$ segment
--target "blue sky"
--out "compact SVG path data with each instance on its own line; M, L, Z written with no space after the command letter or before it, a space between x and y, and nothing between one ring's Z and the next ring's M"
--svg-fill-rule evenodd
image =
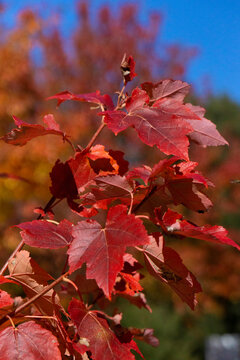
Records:
M161 36L168 43L180 43L184 45L195 45L199 50L199 55L192 62L187 75L187 80L194 83L196 90L201 91L205 77L210 80L211 87L216 94L228 93L235 100L240 101L240 93L239 89L240 79L240 0L140 0L141 16L143 20L146 13L156 10L162 12L164 16L164 23ZM33 1L27 0L8 0L8 17L6 21L10 25L14 23L14 17L17 11L26 5L32 5L36 7L46 6L46 11L51 11L56 5L64 9L63 26L66 33L71 30L76 20L74 12L76 0L48 0L50 1L38 0ZM93 8L107 3L112 5L116 11L121 3L128 1L122 0L107 1L99 0L91 0Z

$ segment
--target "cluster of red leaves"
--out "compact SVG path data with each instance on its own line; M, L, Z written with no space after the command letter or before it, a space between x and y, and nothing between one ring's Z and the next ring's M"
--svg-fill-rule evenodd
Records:
M240 246L227 237L227 231L221 226L198 226L184 219L182 215L170 208L181 205L200 213L207 211L213 205L204 192L212 183L196 170L197 163L189 160L188 153L189 142L192 141L202 146L227 144L214 125L204 117L204 109L183 102L189 90L189 85L183 81L164 80L155 84L143 83L140 88L135 88L130 96L124 92L125 85L135 77L135 64L132 57L124 58L121 65L124 86L119 94L116 106L109 95L101 95L99 91L93 93L76 95L66 91L51 97L61 103L67 100L95 103L100 109L101 124L84 150L80 145L75 148L68 137L59 128L51 114L44 117L45 126L28 124L14 117L17 127L0 139L12 145L24 145L33 138L50 134L59 135L71 144L75 154L63 164L58 159L50 174L52 199L44 209L37 210L40 214L39 219L15 225L21 230L22 243L7 262L9 274L4 276L7 266L2 268L0 283L12 282L21 285L28 299L13 298L5 291L1 290L0 349L2 356L7 360L31 354L32 359L68 358L101 360L104 353L104 360L122 359L135 359L132 350L140 353L134 340L134 336L153 345L157 343L150 329L127 329L120 326L121 314L109 315L101 310L94 310L94 306L102 308L119 296L126 298L134 305L151 311L142 292L140 269L145 265L148 272L159 281L166 284L193 310L197 303L196 294L201 291L201 286L193 274L187 269L178 253L166 244L172 236L176 239L191 238L230 245L240 250ZM101 130L106 126L117 135L130 126L134 127L142 141L151 147L156 145L167 157L151 167L144 165L129 170L123 152L105 149L103 145L93 145ZM36 263L25 250L20 251L24 244L34 247L51 249L66 248L67 262L62 273L56 281ZM54 220L53 207L66 198L66 206L78 215L79 220L76 225L65 219L60 221ZM71 297L67 311L61 303L64 294ZM52 288L62 281L67 283L58 293ZM73 288L78 300L72 296ZM77 271L76 276L71 275Z

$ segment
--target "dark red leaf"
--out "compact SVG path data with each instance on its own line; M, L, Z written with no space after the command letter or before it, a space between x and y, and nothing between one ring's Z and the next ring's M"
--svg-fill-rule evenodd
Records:
M58 224L49 221L43 220L35 220L31 222L25 222L15 226L23 230L21 233L22 238L26 244L34 247L55 249L67 246L71 243L73 238L71 234L72 230L72 224L67 220L65 219Z
M99 314L95 311L88 311L83 304L79 300L73 299L70 304L68 309L71 317L77 328L78 333L80 337L88 340L89 346L89 351L91 351L92 356L94 360L116 360L135 360L135 356L131 352L132 349L140 353L137 346L133 340L127 343L121 343L118 339L114 333L110 328L106 320L96 315Z
M120 205L110 208L108 214L105 229L97 222L92 220L79 222L73 229L73 233L74 239L68 251L70 271L72 272L81 267L83 263L87 263L87 279L95 279L98 285L103 291L109 297L113 288L117 275L123 267L123 256L127 246L142 245L148 243L148 237L141 220L132 215L127 215L127 206Z
M58 106L63 102L69 100L73 100L83 102L95 103L96 104L102 105L107 109L112 110L114 109L114 105L112 100L110 96L106 94L107 95L101 95L99 90L94 93L78 94L74 94L68 91L63 91L47 98L47 100L53 99L57 99L58 101Z
M31 359L32 360L62 360L61 354L58 347L58 342L55 336L48 330L43 328L37 324L33 321L29 321L22 324L15 328L9 327L0 332L0 348L1 358L5 360Z
M61 131L60 131L58 126L55 121L52 114L50 114L45 116L43 120L47 125L47 129L41 125L35 124L30 124L26 123L13 116L15 123L18 127L14 129L10 132L0 138L2 140L9 144L22 146L35 137L42 136L50 134L62 136L63 140L66 139L66 135Z
M111 150L110 148L109 153L109 155L114 159L115 159L119 167L118 174L121 176L123 176L128 170L129 163L123 158L124 154L122 151Z
M181 178L183 179L179 179L173 180L168 182L167 187L170 192L172 196L173 202L175 205L182 204L188 208L195 211L200 212L204 212L208 210L212 206L212 202L210 200L206 195L199 191L196 185L194 184L192 179Z
M69 166L68 162L62 163L58 160L57 160L50 174L51 179L52 183L50 190L52 194L55 198L62 199L66 197L67 198L75 199L78 195L78 193L75 181L71 170Z
M192 310L197 303L195 294L202 291L201 287L195 277L185 266L182 262L180 257L175 250L164 246L163 242L162 240L160 246L157 246L156 241L152 238L152 244L146 247L144 254L147 270L148 268L149 273L159 280L169 285L178 295L181 299L189 305Z

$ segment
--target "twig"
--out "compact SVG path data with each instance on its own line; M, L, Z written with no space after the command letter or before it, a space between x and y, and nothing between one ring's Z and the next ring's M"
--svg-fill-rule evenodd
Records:
M46 294L46 293L54 287L63 280L63 278L68 276L70 272L66 272L66 273L62 275L57 279L47 286L40 292L34 296L25 303L21 305L15 310L5 315L0 321L0 325L4 323L8 318L9 315L10 317L14 316L29 306L39 298Z

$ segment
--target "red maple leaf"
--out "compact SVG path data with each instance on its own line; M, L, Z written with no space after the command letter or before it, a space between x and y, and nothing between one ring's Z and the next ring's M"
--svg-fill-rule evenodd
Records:
M152 237L152 241L151 245L146 247L144 251L144 254L146 266L150 274L152 275L157 279L169 285L178 295L181 299L189 305L192 310L197 303L195 294L202 291L201 287L193 274L186 268L177 252L171 248L165 246L162 238L160 238L160 244L158 247L155 240Z
M43 328L37 324L33 321L29 321L19 325L17 328L11 327L5 329L0 332L0 351L2 359L7 360L23 359L40 360L62 360L61 354L58 348L58 342L55 336L48 330Z
M44 116L43 120L47 126L46 129L44 126L37 124L29 124L21 120L14 116L13 118L17 127L10 132L0 138L2 140L9 144L22 146L35 137L42 136L50 134L62 136L63 140L67 139L66 134L60 130L58 124L56 123L52 114L47 114L49 115Z
M182 102L187 94L188 94L190 89L190 85L187 83L180 80L176 80L166 79L165 80L161 80L160 82L154 84L150 82L146 82L142 84L141 85L142 89L144 89L148 94L151 101L156 101L163 98L170 98Z
M67 246L71 243L73 238L71 234L72 230L72 224L68 220L64 219L58 224L49 221L43 220L36 220L29 222L22 223L16 226L23 230L21 233L22 238L26 244L34 247L55 249Z
M216 243L220 243L232 246L240 250L240 245L239 245L227 236L228 232L221 226L209 226L211 225L199 226L195 225L183 219L183 216L169 209L162 215L161 209L156 209L155 212L157 219L159 223L163 228L166 233L170 233L172 235L180 235L185 237L194 238L207 241Z
M146 105L149 99L145 91L138 88L133 90L133 91L131 96L126 103L126 108L128 113L121 111L106 111L99 114L105 115L104 120L109 128L116 134L124 130L128 127L131 126L135 128L141 140L145 143L150 146L156 145L161 151L168 155L175 155L188 160L188 149L189 141L187 137L187 134L191 133L193 129L189 123L178 117L173 114L164 112L160 109L152 107Z
M193 132L189 134L189 138L196 143L204 147L209 146L213 146L228 145L228 143L220 134L216 128L216 125L212 122L204 117L205 111L205 109L198 106L194 106L191 104L186 104L187 107L198 116L201 120L202 121L196 121L196 120L192 118L187 119L188 122L192 127L194 131Z
M68 91L63 91L47 98L47 100L53 99L57 99L58 101L58 106L62 103L68 100L72 100L76 101L94 103L99 105L103 105L106 109L113 110L114 106L113 102L111 98L108 94L102 95L101 96L100 91L97 91L93 93L79 94L74 94Z
M141 220L132 215L127 214L127 207L123 205L118 205L109 209L105 227L104 228L97 222L93 220L82 221L73 227L73 233L74 239L68 251L70 271L72 272L81 267L83 263L87 263L87 270L86 274L88 279L95 279L98 285L109 298L117 276L123 267L123 257L127 246L143 245L148 243L148 237Z
M141 354L137 347L136 343L132 340L128 342L121 343L115 334L110 328L106 320L98 316L98 311L91 311L87 310L83 303L76 299L73 299L70 304L68 310L73 321L77 328L77 332L81 338L85 338L88 342L88 348L91 353L94 360L135 360L135 356L131 352L131 350L134 350Z

